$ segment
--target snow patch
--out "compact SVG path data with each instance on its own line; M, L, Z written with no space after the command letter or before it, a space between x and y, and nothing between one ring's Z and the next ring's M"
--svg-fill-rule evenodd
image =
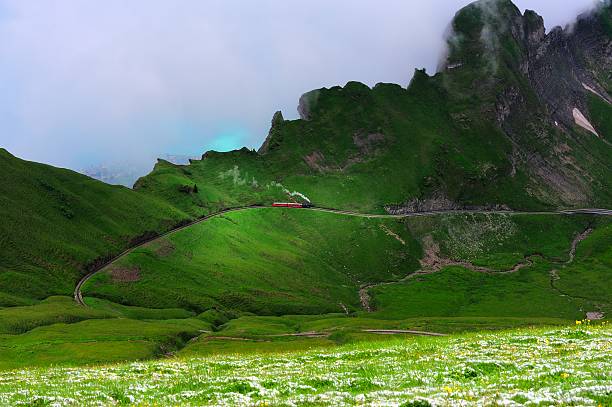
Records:
M577 125L591 132L598 137L599 137L599 135L592 124L591 124L583 114L578 108L574 108L573 111L573 116L575 121Z
M587 90L599 97L603 100L608 103L610 103L605 97L593 88L588 85L584 83L582 83L582 86Z

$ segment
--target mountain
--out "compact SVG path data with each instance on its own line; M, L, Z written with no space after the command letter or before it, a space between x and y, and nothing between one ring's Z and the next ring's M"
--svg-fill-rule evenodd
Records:
M132 163L118 162L111 162L92 165L82 169L78 172L111 185L122 185L131 188L139 177L149 169L145 170L143 168ZM196 159L198 158L186 155L172 154L166 154L161 155L161 159L175 164L179 164L183 165L188 164L190 159Z
M102 164L98 165L92 165L79 171L81 173L87 176L101 181L108 184L115 185L122 185L128 187L132 186L142 173L139 169L128 164Z
M133 191L119 187L111 187L74 173L20 160L2 151L2 219L3 287L14 287L37 298L54 293L67 293L76 276L96 260L118 252L143 233L160 232L177 223L225 208L292 199L308 199L318 206L383 213L396 213L432 209L475 208L535 209L610 206L612 190L612 97L612 7L609 0L590 13L581 16L571 28L556 28L546 35L542 18L530 10L523 15L509 0L478 1L460 10L451 24L447 54L434 77L417 70L407 89L393 84L379 84L372 88L354 81L342 87L322 88L301 96L299 103L300 120L285 120L281 112L274 114L270 132L259 151L244 149L227 153L208 152L199 160L190 160L190 165L179 165L159 159L152 173L138 180ZM7 293L2 302L6 304L22 302Z
M119 252L142 236L165 230L185 220L187 216L167 203L137 193L124 187L111 186L74 172L45 165L21 160L0 148L0 265L0 306L23 305L56 294L70 295L79 276L96 262Z
M575 25L564 30L558 27L546 35L543 19L533 11L527 11L524 16L509 0L493 0L474 3L459 12L452 24L453 31L449 40L449 54L444 69L443 81L453 96L452 116L469 120L485 117L502 132L513 148L508 160L512 165L512 171L505 176L514 177L518 171L524 171L531 179L526 192L534 198L561 206L582 206L597 203L609 203L611 148L612 136L609 131L612 110L610 92L610 73L612 69L612 53L610 25L610 3L606 2L593 12L578 17Z
M182 165L159 159L152 173L138 180L133 189L108 185L75 172L21 160L0 148L0 370L51 364L75 365L170 356L182 348L188 356L214 353L307 348L373 339L375 333L419 332L431 335L481 329L501 329L519 326L575 324L575 320L606 318L611 314L612 222L609 217L592 215L457 213L382 219L371 214L466 208L534 210L612 206L612 147L611 98L612 12L609 0L578 19L572 27L545 32L542 18L530 10L523 14L509 0L478 1L460 10L453 20L443 60L435 76L417 69L409 87L381 83L372 88L357 82L308 92L299 99L299 120L285 120L281 111L274 114L268 136L258 151L243 149L226 153L209 152ZM243 207L289 200L311 201L319 210ZM128 403L127 390L114 386L104 400ZM77 305L71 297L77 281L87 274L80 290L86 306ZM244 383L231 382L231 393L253 393ZM202 220L161 238L161 233L195 220ZM479 376L461 371L466 386ZM199 219L224 208L244 208ZM99 271L99 266L122 252L121 257ZM584 336L580 330L564 330L569 337ZM313 386L335 389L318 380Z
M379 84L372 89L355 81L340 87L318 89L301 96L299 106L300 120L287 121L279 111L274 116L268 137L257 153L245 149L225 154L210 152L188 166L177 166L160 161L151 174L137 181L136 189L180 204L182 209L198 215L213 207L272 201L285 190L301 192L318 205L372 211L397 211L470 207L509 207L515 209L565 208L609 205L611 201L612 163L610 87L611 57L610 2L579 18L574 28L556 29L545 35L542 18L530 10L523 15L509 0L488 0L471 4L456 14L448 41L448 55L436 76L417 70L407 90L392 84ZM196 184L199 192L186 197L182 192Z

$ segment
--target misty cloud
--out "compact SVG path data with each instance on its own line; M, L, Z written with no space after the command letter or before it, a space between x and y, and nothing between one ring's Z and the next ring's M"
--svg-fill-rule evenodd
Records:
M382 82L408 83L415 68L425 67L433 73L444 46L444 33L452 16L468 0L407 1L403 0L312 0L307 2L272 0L187 0L176 2L161 0L50 0L42 1L0 0L0 145L21 157L74 168L112 158L150 167L154 157L165 153L197 155L210 148L229 149L244 145L257 149L266 136L273 113L281 109L286 118L296 118L298 98L308 90L357 80L370 85ZM569 22L576 14L592 5L593 0L517 0L519 8L532 8L544 15L548 27Z

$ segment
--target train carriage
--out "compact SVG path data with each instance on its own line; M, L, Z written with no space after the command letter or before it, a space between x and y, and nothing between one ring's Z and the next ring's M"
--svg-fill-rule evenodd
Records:
M312 203L297 203L295 202L287 203L276 202L272 204L273 207L292 208L308 208L312 207Z

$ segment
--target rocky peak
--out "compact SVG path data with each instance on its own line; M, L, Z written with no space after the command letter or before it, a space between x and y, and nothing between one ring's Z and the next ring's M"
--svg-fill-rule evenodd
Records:
M542 37L541 29L527 38L528 45L530 52L528 56L528 78L542 102L546 105L554 121L563 124L567 130L577 124L584 127L581 123L588 118L588 108L587 97L592 94L609 102L612 101L606 87L612 68L612 43L610 34L606 32L605 24L610 22L610 18L602 14L604 8L598 8L592 12L579 16L573 27L564 29L557 27ZM525 15L526 25L530 24L530 18ZM609 7L609 3L601 7Z
M592 93L610 103L612 60L612 6L610 0L603 2L594 10L579 17L574 25L566 29L557 26L546 35L543 17L528 9L524 14L509 0L480 0L469 5L458 12L452 24L453 30L448 40L449 55L443 70L449 72L459 68L471 70L475 79L485 77L494 78L505 77L504 90L500 91L499 83L483 82L477 88L469 87L463 90L467 95L471 92L479 93L494 92L498 95L512 95L512 100L502 100L504 114L497 117L503 121L511 116L512 105L520 106L528 95L519 93L520 83L514 83L510 76L502 71L519 73L526 78L551 117L550 123L554 123L569 131L577 122L577 110L581 119L589 120L587 97Z
M523 19L523 23L525 39L530 49L539 46L546 37L546 32L543 17L538 14L534 11L530 10L526 10Z
M267 137L262 145L258 151L259 154L264 155L269 152L272 144L276 144L277 140L273 140L279 131L279 129L285 121L283 115L281 111L277 111L273 116L270 129Z
M274 127L284 122L284 118L282 113L281 111L277 111L273 116L272 123L271 121L272 127Z
M612 83L612 16L611 1L607 0L594 10L578 17L576 23L565 29L558 27L546 33L543 17L528 9L524 14L509 0L481 0L467 6L458 12L452 24L452 31L448 38L448 58L443 66L439 80L454 99L464 103L467 111L462 114L477 117L485 115L496 121L499 127L512 143L513 149L511 160L523 161L533 176L541 178L559 194L564 202L575 204L588 194L590 187L583 179L579 166L573 167L564 163L563 154L555 152L572 138L593 137L602 138L589 109L593 96L611 103Z

